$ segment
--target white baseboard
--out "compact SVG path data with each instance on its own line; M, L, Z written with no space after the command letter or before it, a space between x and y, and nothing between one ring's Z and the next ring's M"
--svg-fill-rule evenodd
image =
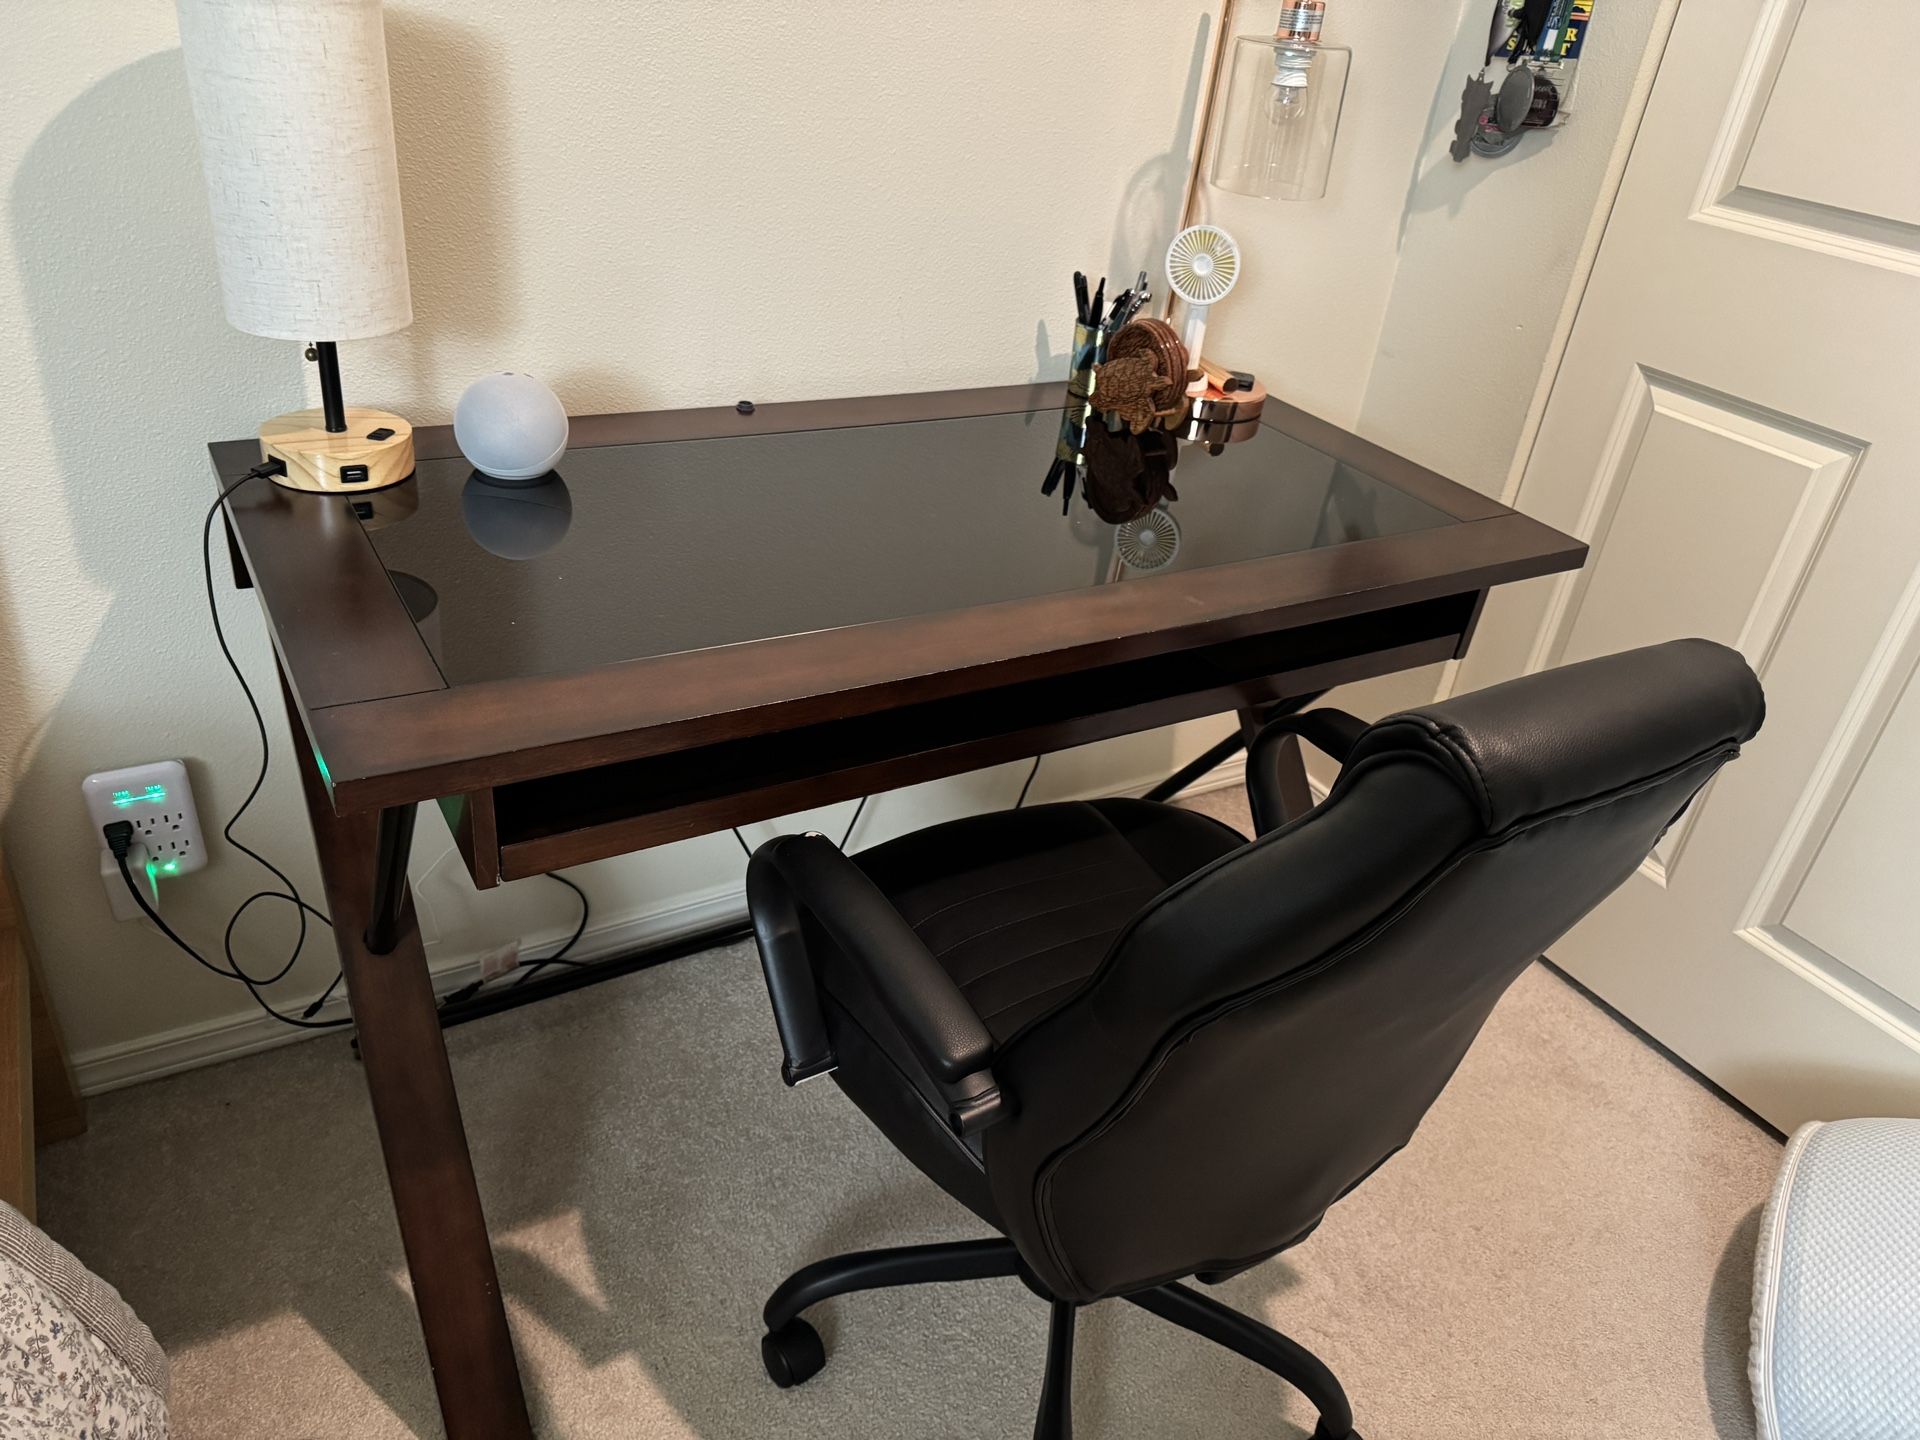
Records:
M258 1011L183 1026L150 1036L75 1053L71 1058L76 1081L83 1095L98 1094L333 1032L291 1028ZM663 944L746 916L744 888L733 886L596 925L584 932L571 955L586 961L655 944ZM432 966L435 993L445 994L479 978L479 956L460 956ZM1186 793L1201 793L1244 783L1244 755L1236 755L1189 787ZM344 1019L349 1012L343 992L337 992L313 1020ZM1113 794L1140 795L1152 788L1152 781L1058 799L1084 799Z
M1221 789L1243 787L1245 782L1245 751L1239 751L1219 764L1200 779L1185 788L1183 794L1204 793ZM1138 793L1143 794L1153 786L1140 787Z
M258 1012L195 1023L132 1041L76 1053L71 1059L77 1085L84 1095L101 1093L333 1032L289 1027ZM588 927L570 955L590 961L653 944L663 944L746 916L744 890L736 887ZM453 991L479 977L479 957L458 957L431 967L433 987L438 995ZM348 1017L345 993L338 991L313 1019L317 1022Z

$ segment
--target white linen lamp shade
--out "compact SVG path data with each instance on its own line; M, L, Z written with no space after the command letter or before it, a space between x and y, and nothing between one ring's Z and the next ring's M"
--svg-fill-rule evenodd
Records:
M225 310L230 323L249 334L313 343L321 368L322 409L281 416L262 427L263 457L284 460L292 488L333 491L363 490L404 480L413 470L411 426L378 410L346 410L340 399L335 342L385 335L411 324L412 314L390 100L381 0L177 0L182 48L202 154Z
M178 0L180 32L210 204L226 314L231 324L249 334L297 341L362 339L403 329L412 319L380 0Z

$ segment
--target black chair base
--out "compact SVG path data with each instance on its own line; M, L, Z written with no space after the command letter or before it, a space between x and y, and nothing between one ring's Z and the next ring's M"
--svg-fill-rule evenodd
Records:
M835 1296L868 1289L1018 1276L1039 1294L1045 1294L1025 1270L1011 1241L996 1239L857 1252L820 1261L796 1272L776 1290L765 1305L762 1357L770 1378L783 1389L803 1383L824 1368L826 1354L817 1332L800 1316L809 1306ZM1184 1286L1171 1284L1125 1296L1125 1300L1249 1359L1298 1389L1318 1410L1318 1424L1309 1440L1361 1440L1352 1427L1351 1408L1338 1381L1322 1361L1288 1337ZM1046 1370L1034 1433L1035 1440L1070 1440L1072 1358L1077 1306L1048 1297L1051 1308Z

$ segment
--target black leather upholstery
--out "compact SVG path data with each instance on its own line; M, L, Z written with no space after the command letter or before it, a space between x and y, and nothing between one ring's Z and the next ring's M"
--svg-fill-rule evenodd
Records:
M1489 831L1501 831L1528 818L1624 787L1757 732L1764 717L1764 700L1758 680L1737 653L1707 640L1688 639L1616 654L1498 685L1385 719L1372 727L1346 758L1350 766L1391 750L1414 748L1447 764L1478 805L1482 825Z
M1249 742L1246 753L1245 781L1255 833L1262 836L1290 820L1288 794L1292 788L1281 769L1298 765L1292 737L1306 741L1343 764L1368 727L1365 722L1341 710L1325 707L1311 711L1284 715L1268 721Z
M901 837L844 862L846 893L866 884L891 903L892 924L909 926L923 950L955 984L995 1042L1003 1042L1086 980L1128 918L1172 883L1246 842L1236 831L1202 815L1136 800L1114 799L1081 804L1048 805L969 818ZM811 950L830 995L822 1011L837 1084L911 1159L983 1218L996 1223L977 1145L964 1143L947 1119L951 1101L904 1038L881 991L826 928L873 935L844 905L828 899ZM752 907L764 950L773 909L762 896ZM781 840L757 852L754 866L764 883L764 861L780 855ZM800 890L818 902L822 889L801 879ZM906 949L894 935L889 954Z
M854 864L874 881L954 980L997 1042L1003 1042L1087 980L1128 918L1169 886L1246 842L1243 836L1207 816L1137 800L1109 799L1089 803L1051 805L973 817L902 837L854 857Z
M950 1085L930 1077L893 1017L883 956L849 961L858 926L816 913L805 930L842 1086L917 1165L1013 1240L1032 1277L1056 1299L1085 1302L1191 1275L1238 1270L1303 1238L1335 1201L1407 1142L1508 984L1632 873L1692 797L1761 725L1761 689L1737 653L1703 641L1681 641L1564 668L1391 717L1357 734L1335 722L1320 728L1349 753L1331 795L1310 813L1249 845L1202 817L1134 801L1046 807L937 826L841 864L866 875L912 934L910 969L932 955L991 1036L991 1061L972 1081L993 1088L995 1122L963 1141ZM836 906L825 891L797 897L809 914Z

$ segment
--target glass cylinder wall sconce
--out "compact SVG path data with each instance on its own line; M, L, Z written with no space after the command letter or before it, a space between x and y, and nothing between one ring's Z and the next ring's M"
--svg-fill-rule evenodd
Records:
M1213 149L1210 182L1221 189L1261 198L1309 200L1324 196L1349 72L1350 50L1320 43L1325 0L1289 0L1283 5L1276 34L1236 37L1228 61L1228 86Z

